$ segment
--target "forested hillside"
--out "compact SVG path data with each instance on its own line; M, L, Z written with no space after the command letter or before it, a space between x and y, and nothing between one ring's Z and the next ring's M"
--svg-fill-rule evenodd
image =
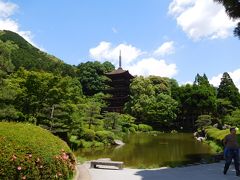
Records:
M23 67L28 70L40 70L48 72L63 74L64 75L75 76L75 74L76 68L63 62L63 61L53 56L41 51L29 43L23 38L17 34L13 32L4 30L5 31L0 31L0 41L2 41L2 43L8 43L8 48L12 50L11 51L10 56L11 56L11 60L16 70L20 68L21 67Z

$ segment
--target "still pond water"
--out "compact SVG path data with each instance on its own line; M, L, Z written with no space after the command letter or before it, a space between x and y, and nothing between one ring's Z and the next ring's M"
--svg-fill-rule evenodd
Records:
M110 158L115 161L124 161L125 166L129 167L142 168L153 168L165 166L170 166L172 167L184 165L191 163L195 163L207 160L213 153L208 145L198 142L193 138L192 134L182 133L177 134L161 134L156 136L145 134L133 134L126 136L123 140L126 144L121 147L109 147L82 149L78 150L75 154L90 160L102 158Z

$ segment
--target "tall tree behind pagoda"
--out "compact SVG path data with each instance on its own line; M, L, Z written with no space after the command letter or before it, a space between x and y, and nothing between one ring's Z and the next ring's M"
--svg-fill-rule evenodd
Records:
M78 77L80 82L82 85L84 94L88 96L91 96L97 93L102 92L106 89L108 80L109 80L105 75L105 73L112 71L114 68L114 66L109 62L105 62L101 64L101 63L96 61L94 62L90 62L82 63L77 66L77 77Z
M140 76L135 78L134 79L130 86L130 91L131 93L129 102L125 104L125 109L128 113L136 118L138 123L144 123L148 124L152 126L156 129L164 129L168 128L172 125L176 118L177 107L178 105L177 101L170 96L171 88L169 81L165 78L155 76L145 77Z
M226 72L222 75L221 82L218 89L217 97L221 99L225 99L231 101L232 105L235 107L240 107L240 96L238 88L235 85L232 79L228 73Z
M180 110L178 117L180 122L182 121L183 125L188 127L186 128L194 129L195 127L195 122L198 118L198 116L203 115L210 115L215 113L216 109L216 92L215 88L211 85L210 84L206 75L200 76L202 75L197 74L193 85L188 84L179 88Z

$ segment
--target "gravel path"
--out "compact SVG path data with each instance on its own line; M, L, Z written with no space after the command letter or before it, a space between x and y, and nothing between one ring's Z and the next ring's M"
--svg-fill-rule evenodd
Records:
M208 164L198 165L186 167L176 168L170 168L150 169L152 170L146 169L132 169L124 168L123 170L109 169L107 167L103 167L95 169L91 169L89 168L89 164L85 164L85 166L89 171L91 178L91 180L231 180L240 179L239 177L235 176L235 171L233 167L234 166L231 166L227 175L223 175L222 170L223 170L224 162L219 162L221 163Z

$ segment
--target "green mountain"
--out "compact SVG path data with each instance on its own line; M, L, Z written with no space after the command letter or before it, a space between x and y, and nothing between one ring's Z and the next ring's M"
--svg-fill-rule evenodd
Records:
M23 67L28 70L33 70L50 72L64 75L75 76L75 67L71 65L65 63L61 60L40 50L32 45L28 42L22 37L16 33L10 31L4 30L0 32L0 40L4 42L11 41L13 45L17 47L12 50L11 55L11 60L14 66L15 66L15 70L20 69L18 68Z

